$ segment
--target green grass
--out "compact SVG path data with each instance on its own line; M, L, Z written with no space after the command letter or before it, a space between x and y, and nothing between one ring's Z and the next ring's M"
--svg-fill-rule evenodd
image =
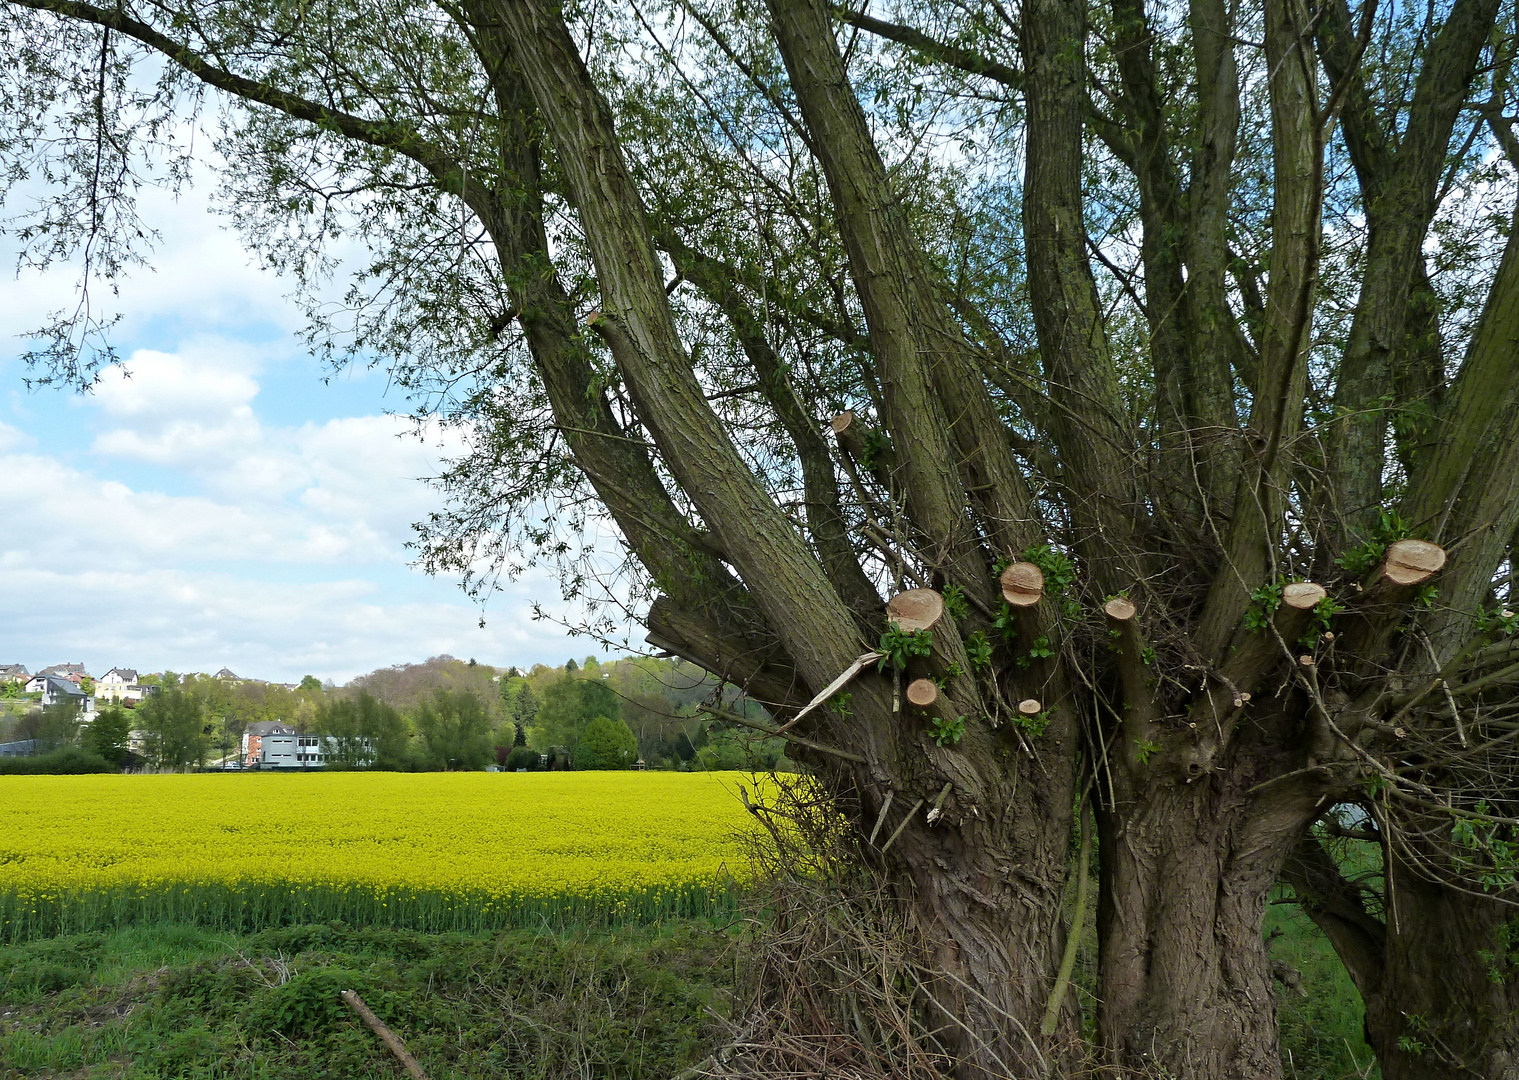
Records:
M451 893L394 887L381 891L361 886L272 883L241 884L205 883L63 891L42 898L0 889L0 943L16 943L142 924L181 923L239 935L287 925L330 922L427 932L481 932L511 928L607 927L674 920L730 917L736 912L739 893L736 885L659 885L604 893L498 897L485 893Z
M327 925L290 926L238 937L187 925L141 926L112 933L83 934L0 947L0 1076L159 1078L392 1078L401 1073L386 1049L341 1003L338 990L354 988L405 1041L433 1080L488 1076L644 1078L672 1076L710 1053L731 991L731 937L720 922L695 921L634 928L558 933L436 934Z
M1364 1009L1358 992L1329 942L1300 908L1291 904L1273 904L1267 911L1266 932L1282 931L1269 941L1271 956L1288 964L1301 975L1301 994L1277 984L1278 1017L1284 1080L1334 1080L1381 1077L1371 1050L1363 1038Z
M440 933L326 924L290 925L239 936L189 924L163 923L0 946L0 1077L148 1078L394 1078L402 1075L383 1047L338 1001L337 991L353 987L403 1037L434 1080L487 1076L636 1078L673 1076L713 1051L733 987L734 937L724 919L698 919L596 929ZM1326 940L1294 906L1276 905L1268 914L1272 955L1300 971L1304 995L1278 988L1284 1076L1289 1080L1329 1080L1379 1076L1361 1034L1361 1001Z

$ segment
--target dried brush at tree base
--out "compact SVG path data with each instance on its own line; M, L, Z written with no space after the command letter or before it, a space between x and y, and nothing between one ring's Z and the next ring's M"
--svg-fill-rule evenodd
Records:
M784 1080L825 1077L849 1080L938 1080L962 1074L958 1047L985 1039L988 1033L974 1031L957 1016L958 981L935 962L934 935L916 919L896 888L863 860L858 831L820 785L805 777L777 778L764 784L765 799L751 804L751 811L765 826L769 836L749 842L754 879L744 909L749 931L744 939L728 1041L719 1053L685 1074L681 1080ZM1039 1045L1049 1065L1039 1080L1107 1075L1088 1045ZM1032 1080L1009 1070L977 1073L992 1080Z
M727 1078L837 1077L843 1080L937 1080L953 1073L954 1060L940 1025L929 1019L923 988L935 981L928 946L883 882L870 873L854 849L846 818L818 785L804 778L776 780L754 811L769 835L748 845L756 880L745 907L748 927L728 1046L688 1076Z

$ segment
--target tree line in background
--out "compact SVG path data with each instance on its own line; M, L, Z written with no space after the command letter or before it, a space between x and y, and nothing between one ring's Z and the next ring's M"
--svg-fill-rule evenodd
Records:
M140 767L155 770L201 767L238 758L243 734L251 723L274 720L328 738L327 767L410 771L483 769L492 764L508 769L627 769L640 761L652 769L790 768L778 740L760 736L738 722L763 716L761 709L695 666L678 660L632 659L602 664L594 656L553 668L540 664L525 673L439 656L424 662L380 669L337 688L308 676L295 686L163 673L143 680L160 688L132 709L114 706L100 710L89 723L69 705L39 708L0 720L0 741L31 740L37 753L30 759L0 761L1 771L85 771Z

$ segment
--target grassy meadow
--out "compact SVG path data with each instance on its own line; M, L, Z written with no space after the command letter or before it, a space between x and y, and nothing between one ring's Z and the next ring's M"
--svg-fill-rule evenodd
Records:
M332 921L428 931L472 931L524 925L598 925L706 915L729 908L745 863L739 836L752 826L736 791L745 774L579 772L571 773L357 773L8 777L0 804L0 940L16 941L161 921L184 922L242 933L288 924Z

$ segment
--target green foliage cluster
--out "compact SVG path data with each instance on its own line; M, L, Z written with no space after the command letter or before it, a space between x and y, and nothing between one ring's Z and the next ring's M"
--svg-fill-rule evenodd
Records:
M1349 547L1336 560L1336 564L1353 576L1363 576L1371 571L1381 560L1389 544L1412 536L1411 526L1395 511L1384 507L1379 510L1377 523L1373 528L1371 537L1359 544Z
M934 716L930 720L926 730L930 738L940 747L957 744L964 736L966 724L964 716L958 716L952 719Z
M86 748L113 766L124 766L131 757L129 746L130 741L131 719L126 710L117 705L99 711L89 727L84 740Z
M213 730L200 697L176 684L169 684L145 699L134 711L134 726L143 731L143 750L148 766L155 769L173 769L205 764L211 747Z
M605 716L596 716L586 726L575 751L574 764L576 769L595 770L621 769L629 767L637 760L638 746L636 738L623 720Z
M1250 604L1244 618L1244 625L1250 632L1259 632L1266 629L1282 603L1284 587L1283 583L1278 581L1263 585L1252 591Z
M1140 764L1147 764L1151 756L1160 751L1161 743L1141 737L1134 740L1134 746L1135 760Z
M932 636L929 630L905 631L894 621L881 636L878 651L884 654L877 669L884 672L888 666L898 670L905 669L910 658L930 656L932 649Z
M1490 609L1483 608L1478 611L1475 622L1480 633L1494 637L1511 636L1519 632L1519 612L1510 608L1498 608Z
M1075 565L1066 554L1048 545L1034 545L1023 551L1022 559L1037 565L1043 574L1045 581L1045 593L1057 601L1064 617L1074 619L1081 615L1080 603L1070 591L1076 580Z
M116 771L116 766L99 755L78 747L69 746L48 753L32 756L14 756L0 757L0 775L70 775L96 773L108 773Z
M361 690L356 696L325 701L318 706L316 730L329 738L327 757L329 767L349 768L372 767L384 769L401 769L406 767L410 750L409 726L399 710L377 699L367 691Z
M1459 850L1454 860L1457 866L1478 881L1484 888L1495 892L1510 888L1519 880L1519 842L1514 827L1490 821L1493 810L1485 801L1479 801L1473 809L1478 818L1455 817L1452 826L1452 839Z
M1046 709L1032 716L1016 713L1012 717L1013 724L1026 734L1035 737L1042 736L1047 730L1051 720L1051 710Z
M984 632L978 630L969 635L965 643L969 661L973 669L978 672L984 672L990 668L992 657L991 643Z
M490 717L482 700L469 690L435 690L432 700L423 702L415 712L414 723L423 745L426 763L436 769L459 770L481 770L494 758Z
M21 1010L0 1031L0 1075L114 1075L125 1060L132 1076L203 1079L236 1075L274 1080L391 1075L396 1068L388 1050L340 1000L339 991L352 988L402 1038L430 1076L507 1076L543 1080L591 1075L644 1080L677 1075L711 1052L730 1002L732 965L722 962L728 935L700 922L646 929L555 934L523 930L502 935L434 934L302 924L237 938L174 925L62 938L0 949L0 999Z

